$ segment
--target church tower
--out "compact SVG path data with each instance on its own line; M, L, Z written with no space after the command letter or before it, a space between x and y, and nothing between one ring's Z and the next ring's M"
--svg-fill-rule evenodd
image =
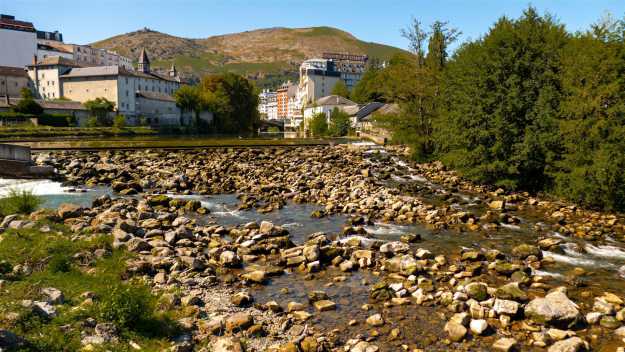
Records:
M175 64L172 63L172 65L169 71L169 76L172 78L176 78L178 76L176 66L175 68Z
M138 71L144 73L150 73L150 62L146 52L145 48L143 48L140 54L140 55L138 63Z

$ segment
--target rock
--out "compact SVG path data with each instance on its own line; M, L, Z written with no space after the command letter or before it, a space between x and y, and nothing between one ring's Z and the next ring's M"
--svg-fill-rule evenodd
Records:
M203 303L202 299L196 295L192 294L185 296L181 299L181 303L185 306L201 306Z
M497 299L496 298L493 306L493 310L499 315L503 314L513 316L517 314L519 310L520 304L517 302L509 300Z
M616 329L620 327L621 323L613 316L603 316L599 322L601 326L610 329Z
M55 288L49 287L50 288L45 288L41 291L43 295L47 297L46 301L49 303L54 305L59 304L63 304L64 302L64 297L63 293L59 290Z
M364 341L360 341L354 345L349 351L350 352L377 352L379 351L379 347L368 342Z
M528 300L527 294L519 286L519 282L512 282L499 287L496 291L495 295L497 298L510 300L521 301L523 302Z
M517 344L517 341L513 338L500 338L492 345L492 349L495 351L500 351L505 352L512 351L516 348Z
M234 267L240 265L240 258L235 252L231 251L225 251L221 253L219 258L221 265L229 267Z
M624 338L625 338L625 326L623 326L619 328L615 330L614 329L614 334L619 337Z
M310 291L308 294L308 298L310 302L314 302L328 299L328 295L323 291Z
M60 205L59 204L57 212L59 217L63 220L65 220L71 218L76 218L81 216L83 211L83 208L74 204L64 203Z
M350 271L354 268L354 264L353 262L349 260L344 260L346 261L341 262L339 266L339 269L344 272L346 272Z
M312 316L313 315L303 310L299 310L291 313L293 317L297 320L301 321L305 321L311 318Z
M271 234L272 230L274 229L274 225L270 222L266 221L262 221L260 225L259 232L262 234Z
M384 320L381 315L381 314L378 313L368 317L366 320L366 323L374 327L378 327L384 325Z
M481 283L471 283L465 286L465 291L468 296L478 301L483 301L489 298L488 294L487 287L485 284Z
M305 309L305 308L304 304L297 302L289 302L287 305L287 312L301 311Z
M33 313L34 313L46 319L50 319L55 318L58 314L56 309L54 306L47 302L43 302L35 301L36 302L32 302L32 307Z
M582 351L586 350L586 343L581 338L577 337L573 337L554 343L550 348L549 346L548 352L575 352Z
M444 331L448 334L451 341L456 342L460 341L465 337L467 333L467 329L462 325L458 323L453 321L448 321L444 327Z
M144 240L140 238L134 237L127 241L126 244L127 250L133 252L138 252L149 251L153 248L152 247L149 243Z
M490 209L497 210L505 210L505 200L493 200L495 201L491 201L488 205Z
M536 246L527 244L522 244L513 248L512 253L513 255L522 259L524 259L530 256L535 256L538 258L542 258L542 252L540 248Z
M608 315L614 315L615 313L615 309L614 305L608 302L602 298L596 298L594 302L593 311L599 312Z
M247 313L242 312L238 313L234 313L225 320L225 325L226 331L233 332L244 330L253 325L254 321L253 317Z
M389 288L388 283L381 281L372 286L369 296L375 301L385 301L389 300L395 296L393 290Z
M382 245L379 249L381 253L393 255L400 253L405 253L409 251L410 247L408 244L400 242L395 241L393 242L389 242Z
M246 306L252 303L254 301L253 300L252 296L245 292L238 292L231 296L230 300L233 305L241 307Z
M484 260L484 254L478 251L472 250L470 251L466 251L462 253L461 260L464 261L479 261Z
M219 335L223 333L225 321L223 316L213 317L213 318L209 320L199 320L197 324L199 331L204 334L215 335Z
M414 274L422 269L422 267L413 256L407 254L400 256L396 256L386 261L385 265L388 271L392 272L396 272L401 274L407 276Z
M319 259L320 253L319 247L316 245L312 245L310 246L305 246L303 249L303 254L307 261L309 262L313 262Z
M488 324L486 320L482 319L475 319L470 321L470 328L471 332L475 335L482 335L488 328Z
M267 276L265 271L260 270L256 270L243 274L242 277L243 279L256 283L263 283L266 279Z
M212 351L217 352L244 352L245 350L239 339L232 337L220 337L215 343Z
M525 306L525 315L535 322L543 324L549 324L557 326L568 326L574 323L581 317L577 305L568 298L565 293L559 291L555 291L542 298L536 298Z
M327 300L321 300L313 303L314 307L320 312L334 310L336 309L336 305L333 301Z
M9 351L10 350L17 349L20 345L22 341L19 337L10 331L4 329L0 329L0 350L5 350Z

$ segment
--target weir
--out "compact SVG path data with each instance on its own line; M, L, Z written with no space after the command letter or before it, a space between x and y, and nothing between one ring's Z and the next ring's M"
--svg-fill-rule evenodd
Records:
M50 167L33 165L31 158L31 151L30 147L7 144L0 144L0 176L7 177L33 178L48 177L54 174L54 169Z

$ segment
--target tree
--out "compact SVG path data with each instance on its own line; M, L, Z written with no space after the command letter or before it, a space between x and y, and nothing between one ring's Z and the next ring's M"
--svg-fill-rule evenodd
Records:
M188 112L194 112L195 123L197 126L201 105L201 94L199 89L195 86L184 85L177 90L174 94L174 97L176 102L176 106L181 109L181 113Z
M21 98L20 100L12 110L17 113L27 114L32 115L40 115L43 113L43 109L34 99L34 97L30 89L26 88L22 88L20 92Z
M530 6L517 21L502 17L482 39L462 45L445 69L440 116L436 124L436 141L443 161L462 172L466 176L476 181L514 188L537 190L548 187L551 181L546 172L556 160L559 146L557 117L561 95L559 75L562 50L569 39L564 27L548 15L541 16Z
M83 104L87 110L89 110L91 116L96 118L98 124L102 126L110 125L112 123L108 117L109 112L114 111L115 103L108 100L102 97L99 97L92 100L87 101Z
M348 114L342 111L337 108L334 108L330 116L330 122L328 128L328 135L335 137L345 136L348 134L351 127L351 123L350 118Z
M326 136L328 133L328 129L327 118L326 114L322 113L318 113L309 120L309 124L308 128L312 135L316 137Z
M254 86L251 82L242 76L231 73L224 74L205 76L198 87L201 91L201 101L204 108L209 108L215 113L215 119L214 123L217 130L226 133L230 133L253 132L259 123L258 100L258 95Z
M384 94L384 86L383 77L381 73L382 70L376 65L369 65L362 77L354 87L349 97L355 102L364 104L371 102L386 102Z
M332 95L336 95L341 96L349 99L350 93L347 86L344 81L341 78L334 86L331 92Z

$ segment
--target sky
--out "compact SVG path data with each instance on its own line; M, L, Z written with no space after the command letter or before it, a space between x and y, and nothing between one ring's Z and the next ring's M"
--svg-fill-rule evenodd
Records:
M426 25L436 20L448 21L450 25L462 31L461 41L478 38L501 16L518 17L530 3L542 13L546 11L554 15L571 31L583 30L609 12L617 18L625 17L625 0L484 0L266 0L0 0L0 13L14 15L17 19L33 22L37 29L63 32L65 42L85 44L146 27L173 35L190 38L204 38L209 36L270 27L293 27L332 26L348 31L360 39L406 48L407 44L400 34L400 29L405 27L414 16Z

